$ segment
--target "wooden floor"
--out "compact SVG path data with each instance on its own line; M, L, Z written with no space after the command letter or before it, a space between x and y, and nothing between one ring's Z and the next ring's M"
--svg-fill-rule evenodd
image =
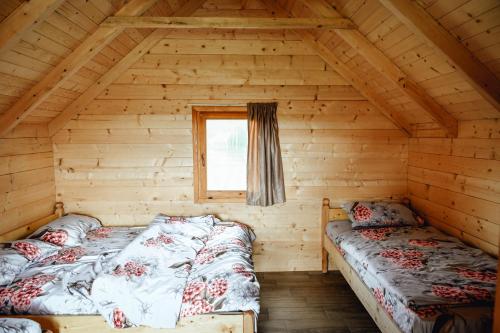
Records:
M259 317L258 328L258 333L288 332L293 333L362 333L379 332L375 324L339 272L331 272L324 274L317 272L284 272L282 273L258 273L258 278L261 285L261 313Z

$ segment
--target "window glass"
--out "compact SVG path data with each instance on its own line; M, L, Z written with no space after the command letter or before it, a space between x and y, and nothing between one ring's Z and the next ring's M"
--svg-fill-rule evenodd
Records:
M246 191L246 185L247 140L247 119L206 119L206 142L207 186L207 191Z

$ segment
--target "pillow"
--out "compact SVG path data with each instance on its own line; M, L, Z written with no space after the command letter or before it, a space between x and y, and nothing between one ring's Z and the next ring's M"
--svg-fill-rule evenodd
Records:
M346 212L352 222L352 228L355 229L379 227L398 226L417 226L423 224L423 220L415 214L408 208L400 203L388 202L375 202L357 201L344 204L342 207Z
M41 241L26 239L12 242L9 247L0 248L0 285L7 285L11 283L19 273L21 273L30 262L41 260L54 254L59 250L59 248Z
M207 237L213 229L216 218L212 215L196 216L192 217L176 216L169 216L162 214L158 214L154 219L152 223L159 223L166 224L167 226L166 232L172 233L176 233L194 237L202 239Z
M41 227L27 238L36 239L59 246L76 246L81 245L88 231L101 227L101 223L96 219L88 216L72 214L69 214Z
M11 248L0 249L0 286L9 285L15 278L19 273L21 273L28 263L29 261L24 256L20 254L15 250Z

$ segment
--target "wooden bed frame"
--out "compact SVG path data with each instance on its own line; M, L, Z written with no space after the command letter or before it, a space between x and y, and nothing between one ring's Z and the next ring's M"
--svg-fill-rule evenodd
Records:
M321 219L321 237L322 259L322 272L326 273L328 270L328 263L329 255L331 256L335 265L344 277L358 298L364 306L380 330L385 333L400 333L402 332L385 310L375 299L373 295L369 289L345 260L330 238L326 234L325 230L329 221L340 220L349 220L347 215L342 208L330 208L330 199L323 199Z
M385 333L400 333L402 332L386 311L376 300L370 290L359 277L352 267L345 261L338 249L326 233L326 227L329 221L342 220L349 220L348 216L342 208L330 208L330 199L324 198L322 203L321 226L322 271L325 274L328 270L329 257L330 255L336 268L340 271L358 298L364 306L380 330ZM500 312L495 303L494 310L494 318L493 316L494 325L500 326ZM403 198L402 203L408 207L412 207L409 198ZM497 301L500 300L499 293L497 291L496 296ZM500 284L500 275L496 283ZM498 266L500 270L500 260Z
M198 315L180 319L175 329L158 329L146 327L127 328L125 332L136 333L247 333L254 333L255 329L255 317L252 311L234 312L229 313ZM32 319L40 324L42 328L50 330L55 333L86 333L90 332L111 333L122 332L122 329L111 328L100 315L13 315L8 317L19 317ZM55 204L55 210L53 214L38 220L32 222L24 226L0 235L0 242L10 241L20 239L30 234L41 226L46 224L64 215L64 208L63 203L59 202Z

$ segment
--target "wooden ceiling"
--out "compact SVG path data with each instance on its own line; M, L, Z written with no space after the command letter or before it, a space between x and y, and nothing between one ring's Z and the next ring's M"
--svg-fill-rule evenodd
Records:
M384 0L286 0L272 1L244 0L33 0L26 2L19 0L5 0L0 3L0 127L5 133L19 123L46 123L51 133L56 133L68 121L84 110L85 106L167 34L182 34L186 31L160 29L130 28L115 30L100 24L110 16L139 16L250 17L343 17L349 19L357 26L357 30L344 30L286 31L296 34L354 87L402 129L412 135L454 136L459 120L499 118L500 36L500 0L421 0L417 2Z

